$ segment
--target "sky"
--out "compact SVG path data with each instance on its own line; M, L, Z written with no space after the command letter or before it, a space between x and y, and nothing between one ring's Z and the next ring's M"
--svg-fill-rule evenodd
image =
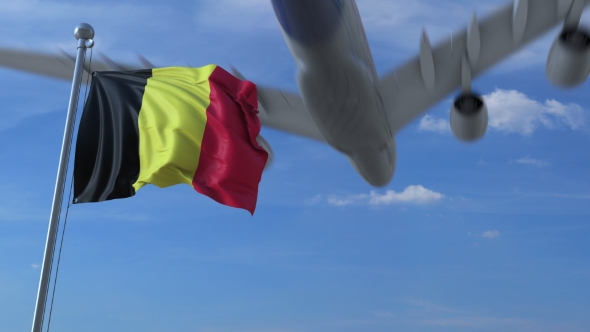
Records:
M261 331L590 331L590 159L590 82L569 90L553 87L544 76L547 53L557 33L556 28L473 81L473 88L484 96L489 108L489 129L483 139L471 145L456 141L447 124L452 94L397 133L397 169L393 179L385 188L373 188L361 179L343 155L322 143L263 127L262 133L275 152L273 165L263 175L255 214L221 205L183 185L160 189L148 185L130 199L74 205L69 210L50 327L56 331ZM44 52L75 51L74 27L82 21L92 24L96 32L93 56L135 64L139 53L157 66L233 65L256 84L296 92L294 64L268 0L72 1L15 0L0 5L0 46ZM71 82L0 68L0 331L24 331L31 326ZM434 45L465 26L474 11L482 18L506 3L499 0L357 0L379 75L384 75L417 54L423 27ZM590 25L587 13L582 21Z

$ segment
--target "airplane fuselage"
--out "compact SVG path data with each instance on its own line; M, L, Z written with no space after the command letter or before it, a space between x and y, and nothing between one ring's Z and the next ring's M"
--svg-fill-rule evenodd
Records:
M272 0L273 6L282 29L285 40L298 66L297 81L303 102L325 139L331 146L345 154L357 171L366 181L375 186L384 186L392 179L395 166L395 143L377 87L378 79L355 1L325 0Z

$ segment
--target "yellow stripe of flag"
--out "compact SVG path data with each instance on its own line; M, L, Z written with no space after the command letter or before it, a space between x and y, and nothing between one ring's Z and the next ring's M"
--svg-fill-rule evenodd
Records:
M139 177L133 185L136 191L148 183L161 187L166 187L183 183L192 185L192 181L199 162L202 141L207 120L206 111L209 105L210 88L209 77L217 66L210 65L199 68L170 67L153 69L152 76L147 81L138 120L139 136L140 168Z

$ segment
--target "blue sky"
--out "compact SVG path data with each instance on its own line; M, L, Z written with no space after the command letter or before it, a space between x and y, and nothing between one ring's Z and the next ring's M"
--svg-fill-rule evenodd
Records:
M490 126L484 139L471 145L458 142L447 129L451 95L397 134L397 168L393 181L383 189L372 188L357 175L345 157L326 145L266 128L262 132L275 151L274 165L263 175L256 214L222 206L184 186L161 189L146 186L133 198L102 203L74 205L70 210L51 324L54 331L442 331L586 331L590 329L590 243L590 95L588 82L572 91L552 87L545 78L545 61L555 30L474 81L474 88L485 96L490 110ZM74 27L85 20L96 29L94 57L100 52L115 60L135 64L137 52L158 66L218 64L225 67L233 64L255 83L295 91L295 68L268 0L154 1L53 1L15 0L0 6L0 46L42 51L75 50ZM0 284L0 331L30 330L69 92L71 83L0 68ZM424 26L434 44L466 25L474 9L482 17L506 2L493 0L359 0L358 4L379 73L383 75L417 53L421 30Z

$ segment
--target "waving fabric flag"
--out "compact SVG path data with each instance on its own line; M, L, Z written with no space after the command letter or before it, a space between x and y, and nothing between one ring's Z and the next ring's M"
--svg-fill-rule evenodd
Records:
M218 66L210 65L200 68L173 67L123 72L95 72L89 94L80 123L75 154L74 183L75 203L95 202L132 196L147 183L162 187L185 183L191 185L197 191L223 204L245 209L253 214L256 204L258 187L268 154L256 141L261 127L257 114L257 98L256 87L252 82L239 80Z

